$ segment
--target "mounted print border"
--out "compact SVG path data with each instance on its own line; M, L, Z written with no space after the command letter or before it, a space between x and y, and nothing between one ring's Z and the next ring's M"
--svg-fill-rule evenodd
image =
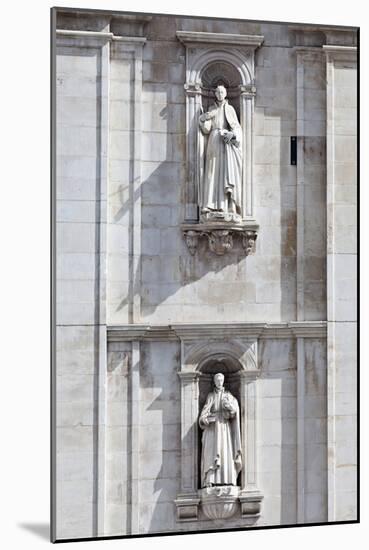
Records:
M51 9L52 173L52 534L52 542L355 522L359 521L357 443L357 256L358 28L64 8Z

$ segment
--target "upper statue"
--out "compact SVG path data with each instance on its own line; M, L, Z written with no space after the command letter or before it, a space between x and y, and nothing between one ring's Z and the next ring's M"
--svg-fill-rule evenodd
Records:
M242 131L235 111L226 98L227 94L226 88L219 84L215 90L216 101L205 114L200 115L199 123L202 133L209 136L205 153L205 167L199 200L202 216L215 211L224 214L232 214L237 216L241 214L242 151L241 141L242 137Z
M237 400L232 394L223 388L224 376L221 372L214 375L214 391L209 393L199 418L199 424L203 431L202 440L201 469L201 487L210 487L216 485L237 485L237 477L242 468L242 459L240 429L239 408Z

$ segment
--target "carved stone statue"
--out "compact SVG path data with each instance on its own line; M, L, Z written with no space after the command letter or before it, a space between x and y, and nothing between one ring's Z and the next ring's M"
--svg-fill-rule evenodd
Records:
M228 391L224 390L224 376L221 372L214 375L214 391L209 393L199 418L199 425L203 431L202 438L201 471L201 487L210 487L220 485L237 485L237 477L242 468L242 460L239 413L239 406L236 398Z
M242 131L235 110L226 100L227 92L223 85L218 85L215 91L216 100L207 113L200 115L199 123L202 133L208 137L205 152L205 164L199 199L202 217L210 219L212 212L227 219L231 213L234 220L241 214L242 152L241 142L242 138Z

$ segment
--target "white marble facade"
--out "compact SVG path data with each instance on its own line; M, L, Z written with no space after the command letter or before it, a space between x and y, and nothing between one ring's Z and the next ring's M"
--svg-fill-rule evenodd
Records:
M56 367L54 535L57 539L353 520L357 517L356 450L356 29L207 19L80 12L58 8L52 13L55 25L56 145ZM191 90L187 61L204 50L226 62L238 51L253 79L244 84L240 119L245 131L244 226L257 232L255 247L247 255L238 236L227 254L216 255L201 238L193 255L183 235L183 227L196 219L195 181L189 172L191 103L198 90ZM209 390L210 375L220 360L232 393L239 402L244 465L240 478L236 513L227 519L210 519L204 513L200 499L198 413ZM297 137L297 166L290 163L290 136Z

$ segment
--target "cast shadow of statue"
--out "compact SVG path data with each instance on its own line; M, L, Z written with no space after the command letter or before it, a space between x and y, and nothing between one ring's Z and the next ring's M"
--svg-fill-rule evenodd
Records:
M280 321L294 321L302 317L305 320L326 320L326 209L325 186L326 146L325 119L321 135L312 135L311 132L297 137L297 151L296 164L292 165L290 137L298 134L296 123L297 113L297 97L295 93L291 104L279 107L277 103L267 109L263 109L265 115L276 122L281 136L279 151L279 200L277 204L280 214L280 243L279 252L281 260L280 267ZM281 524L295 524L297 520L297 500L298 496L297 477L297 442L291 435L291 411L288 401L292 395L295 400L295 409L293 413L297 419L297 401L296 392L291 390L291 381L281 375L281 393L288 399L282 399L280 412L282 421L281 442ZM314 86L319 93L312 89L307 89L303 107L305 120L304 128L308 127L309 115L315 120L317 110L309 113L309 94L313 93L321 98L320 116L324 117L326 102L325 92L326 88L325 66L318 57L304 64L304 78L315 82ZM307 458L312 456L309 442L305 441L305 493L312 491L307 482L310 468L318 463L322 469L321 473L323 480L322 486L326 486L326 479L327 450L326 443L322 444L310 464ZM318 32L315 38L320 47L324 42L324 37ZM314 521L325 521L328 513L326 509L320 518ZM304 510L304 518L311 516L312 511ZM263 238L263 227L260 226L260 242ZM304 500L304 507L308 507L306 494ZM283 94L279 93L274 97L281 97L283 103ZM298 285L298 278L302 279L302 285ZM288 467L289 463L294 465L292 469ZM256 109L259 104L256 96ZM296 372L291 371L291 375L295 376ZM301 176L301 165L304 171Z
M266 508L267 515L273 518L272 522L276 525L292 525L297 523L297 454L298 450L297 443L297 391L296 368L275 369L271 366L270 370L265 368L260 381L266 385L271 382L273 390L266 389L263 399L262 417L260 420L263 425L268 425L268 429L261 430L265 433L262 444L259 448L259 462L262 466L259 476L260 488L265 495L262 507ZM296 357L296 345L292 343L291 355ZM259 360L264 361L263 346L259 351ZM275 514L273 509L279 508L279 514Z
M289 340L268 340L262 341L259 351L259 359L261 374L257 382L259 386L258 393L260 399L257 415L260 428L257 447L258 487L265 496L261 506L261 517L255 525L292 525L297 523L297 451L297 395L296 342ZM145 470L145 460L141 457L141 481L145 487L140 494L143 532L181 531L191 529L212 529L212 522L200 516L198 522L182 524L176 521L176 511L174 501L181 490L180 485L181 472L180 385L175 366L161 375L153 374L149 367L151 358L144 353L141 374L141 390L148 395L143 401L142 420L150 435L144 445L150 465L150 476ZM201 434L197 421L184 436L184 448L192 447L197 456L198 488L200 488ZM235 528L249 525L237 514L219 528ZM199 413L212 383L204 380L199 387ZM241 403L239 383L236 378L224 384ZM263 509L274 519L266 523L263 517ZM152 412L160 415L151 423L148 419ZM241 407L241 424L244 420L245 414ZM277 508L279 513L272 512Z
M305 481L305 490L303 496L299 488L297 424L298 411L297 396L297 347L296 340L261 340L258 352L258 359L261 369L259 396L260 402L259 422L261 435L259 439L258 462L260 466L259 479L259 488L264 494L263 506L274 525L295 525L298 521L298 502L302 497L304 507L311 510L305 510L305 520L307 522L312 511L308 501L308 493L318 491L323 495L327 484L327 447L322 434L320 435L322 443L317 444L311 441L305 441L304 455L305 459L304 471ZM326 397L321 390L318 399L314 385L315 370L313 362L306 370L306 411L309 402L310 412L306 418L304 429L307 434L309 418L325 414L311 409L312 403L322 411L326 410ZM326 511L320 516L315 513L316 521L326 521ZM317 489L316 485L317 473L321 479L321 488ZM279 514L274 511L279 509Z
M173 342L173 364L166 366L162 373L152 367L156 347L145 346L141 350L140 382L142 399L141 420L145 428L146 438L141 442L145 452L141 455L141 473L140 512L142 524L140 532L167 532L176 530L176 511L174 501L180 489L181 465L180 451L181 445L180 421L181 411L180 398L181 394L179 378L177 372L180 351L179 344Z
M196 254L192 256L184 240L180 225L185 220L185 202L192 198L185 197L186 187L186 137L185 92L173 102L169 85L162 84L163 94L166 89L166 98L161 105L152 104L152 124L160 125L161 131L151 135L153 151L159 151L161 160L157 162L144 160L151 155L143 151L142 167L142 182L135 190L133 168L133 161L130 161L130 178L128 199L123 186L119 194L121 205L115 214L113 221L117 223L128 214L131 243L129 254L129 276L128 291L116 306L117 312L126 307L130 308L135 296L140 295L144 316L154 315L159 305L176 306L182 303L189 306L193 303L219 305L239 301L239 297L230 298L230 294L222 292L220 286L223 280L227 280L227 274L219 278L220 272L233 268L233 274L228 276L229 284L236 278L238 282L246 285L246 259L240 236L233 237L234 248L222 256L218 256L210 251L206 236L201 237ZM139 266L135 270L133 258L132 235L134 224L134 205L141 199L141 256ZM190 285L206 278L209 284L200 285L195 299ZM148 82L143 82L143 93L156 89L154 85ZM213 297L210 287L214 284L220 283ZM199 120L193 120L192 124L197 127Z

